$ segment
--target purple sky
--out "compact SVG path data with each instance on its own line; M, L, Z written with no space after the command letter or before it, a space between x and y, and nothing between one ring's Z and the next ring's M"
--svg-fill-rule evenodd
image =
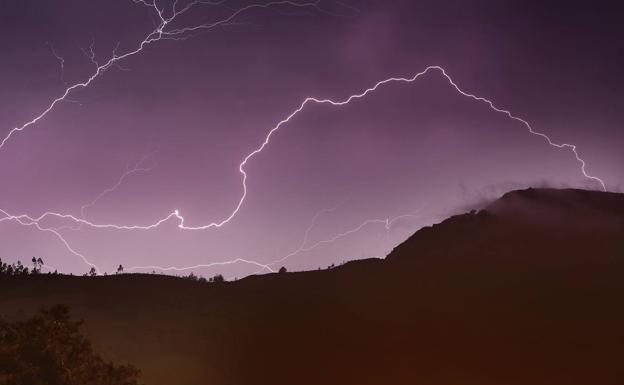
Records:
M85 88L77 89L34 124L10 137L0 150L0 209L10 214L37 217L48 211L82 217L93 223L149 226L178 209L188 227L220 222L232 214L243 192L239 163L261 144L269 131L310 96L342 100L394 75L410 77L431 65L441 65L463 90L488 99L526 120L557 143L572 143L587 163L586 173L603 179L609 190L620 191L624 184L624 129L624 77L621 73L624 58L622 12L616 2L582 2L419 1L320 1L317 8L283 5L249 9L218 28L181 35L185 40L160 40L106 70ZM186 267L243 258L264 264L285 257L302 246L306 250L270 267L286 266L289 270L312 269L351 259L382 255L419 228L510 189L545 185L600 189L600 184L584 177L571 149L556 149L518 122L456 92L435 69L412 83L391 83L343 107L310 104L273 135L269 144L246 164L248 194L236 216L222 227L198 231L181 230L175 217L150 230L100 229L48 217L29 227L0 215L0 258L11 261L39 256L61 272L85 273L90 267L60 241L59 236L102 271L149 265ZM118 42L117 55L134 50L160 21L154 9L131 0L59 1L15 0L4 2L0 18L0 138L41 114L68 86L87 80L96 70L88 55L91 43L99 64L109 60ZM176 19L167 30L221 21L252 2L226 1L219 5L198 5ZM191 270L203 275L245 276L262 268L241 262ZM157 2L165 17L171 16L171 2ZM136 166L141 169L128 174L114 191L105 192ZM387 226L381 221L405 215ZM100 196L95 204L80 210Z

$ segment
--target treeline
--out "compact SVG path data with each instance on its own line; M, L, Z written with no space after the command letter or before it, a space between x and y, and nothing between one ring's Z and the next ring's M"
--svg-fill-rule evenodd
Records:
M27 267L19 260L16 262L11 264L3 262L0 257L0 276L22 276L42 274L42 268L45 266L44 261L40 258L33 257L31 261L32 265L32 268ZM208 283L219 283L227 281L222 274L217 274L210 278L206 278L200 275L197 275L192 272L188 275L179 277L193 281ZM99 275L94 267L91 267L89 271L83 274L83 276L89 276L93 277ZM115 273L115 275L124 274L124 267L120 264ZM285 267L281 267L278 272L281 274L288 272ZM59 275L58 271L54 270L54 272L48 270L47 274ZM327 268L330 269L334 267L333 264ZM156 272L152 270L152 274L156 274ZM105 271L104 276L109 275Z
M204 277L200 275L195 275L192 271L189 275L185 276L182 277L182 278L198 282L212 283L225 282L225 278L220 274L218 274L214 276L207 279Z
M32 263L32 268L27 267L19 260L14 263L4 263L0 257L0 276L24 276L42 274L42 269L44 266L44 261L40 258L33 257L31 261ZM217 274L212 277L208 278L191 273L189 275L180 277L182 278L198 282L213 283L225 282L226 280L222 274ZM96 276L98 275L95 268L91 267L89 271L82 276ZM119 266L115 273L117 275L124 274L124 269L122 265ZM55 270L54 272L48 271L48 274L59 275L58 271Z
M33 257L31 261L33 266L30 270L27 266L23 265L21 261L18 260L17 262L11 264L3 262L0 258L0 276L4 275L13 276L24 276L29 275L40 274L44 264L43 260L40 258ZM59 274L55 270L54 273L48 271L48 274Z

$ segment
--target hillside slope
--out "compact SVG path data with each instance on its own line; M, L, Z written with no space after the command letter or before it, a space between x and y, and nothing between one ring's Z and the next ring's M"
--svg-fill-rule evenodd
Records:
M250 277L233 283L205 284L165 276L131 275L92 278L41 276L0 278L0 313L8 317L30 313L43 304L66 303L86 322L86 331L101 352L119 362L131 362L143 370L146 385L203 384L393 384L454 385L549 384L624 384L624 367L621 363L624 335L624 194L569 190L530 189L508 193L481 211L452 217L439 224L418 231L383 260L356 261L331 270Z

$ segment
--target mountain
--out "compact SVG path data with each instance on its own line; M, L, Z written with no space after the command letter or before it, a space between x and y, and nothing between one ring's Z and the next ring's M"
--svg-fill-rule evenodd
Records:
M330 270L253 276L234 282L207 284L166 276L134 274L104 277L33 276L0 278L0 313L9 318L27 315L43 304L66 303L85 321L85 331L100 352L116 361L133 363L142 370L147 385L204 384L298 384L547 385L624 384L624 365L620 362L624 344L624 194L578 190L530 189L510 192L480 210L456 216L418 231L383 259L355 261Z
M526 263L534 263L537 257L539 264L570 264L588 260L592 263L604 262L603 256L623 255L621 238L624 225L624 194L568 189L563 190L549 189L528 189L508 193L482 210L452 217L435 226L422 229L392 251L387 260L419 261L425 260L435 264L450 258L460 259L465 262L490 258L490 262L494 264L504 258Z

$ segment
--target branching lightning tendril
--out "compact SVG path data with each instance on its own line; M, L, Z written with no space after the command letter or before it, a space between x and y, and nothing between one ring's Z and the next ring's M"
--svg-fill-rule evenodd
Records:
M122 174L114 185L105 189L92 200L89 202L82 205L80 209L81 217L85 219L85 211L90 208L97 204L98 201L108 194L113 192L122 185L126 178L136 173L143 172L147 172L151 171L154 167L147 167L143 166L146 160L156 152L154 152L143 157L131 168L127 167L126 171Z

